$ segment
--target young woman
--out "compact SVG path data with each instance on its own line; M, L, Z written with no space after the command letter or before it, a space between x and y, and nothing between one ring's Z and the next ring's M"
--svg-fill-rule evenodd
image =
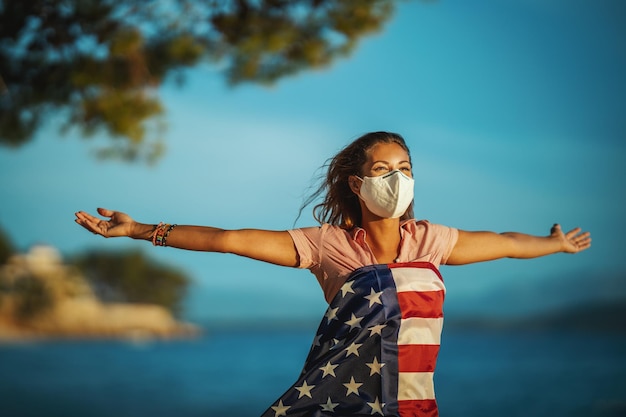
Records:
M283 266L309 269L319 281L329 306L321 324L300 378L278 401L267 410L264 416L382 415L387 416L437 416L437 411L432 380L439 344L443 316L442 306L445 289L438 268L440 264L459 265L504 258L532 258L560 252L575 253L591 247L590 234L577 227L565 234L556 223L546 237L510 232L465 231L412 218L413 184L410 152L400 134L373 131L357 139L331 159L325 181L309 201L324 194L323 202L314 208L314 216L321 226L282 231L252 229L228 230L213 227L139 223L124 213L100 208L98 212L105 220L81 211L76 214L76 222L91 232L107 237L123 236L151 241L156 245L192 250L231 253Z

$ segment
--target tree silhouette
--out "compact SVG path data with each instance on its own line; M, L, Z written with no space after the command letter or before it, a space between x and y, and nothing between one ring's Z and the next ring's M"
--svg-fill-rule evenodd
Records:
M157 262L147 257L140 251L115 252L92 251L81 254L70 262L82 272L99 299L106 302L117 302L144 303L161 305L176 314L180 314L189 281L187 275L179 269Z
M0 266L4 264L15 252L13 244L8 234L0 227Z
M161 141L156 132L162 131L163 108L158 98L158 87L167 79L181 76L184 70L205 61L223 67L227 82L233 86L245 82L272 83L283 77L311 68L323 67L352 51L361 37L378 30L391 15L395 3L391 0L172 0L0 0L0 143L10 146L19 146L29 141L52 112L63 116L65 128L77 128L87 137L98 131L105 131L113 140L106 153L130 160L157 158L161 151Z

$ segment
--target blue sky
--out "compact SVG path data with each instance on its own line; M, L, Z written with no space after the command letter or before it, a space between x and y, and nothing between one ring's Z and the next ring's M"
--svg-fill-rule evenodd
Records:
M0 224L22 251L36 243L52 244L68 255L87 248L117 249L140 247L153 257L185 269L193 279L186 316L198 322L253 318L318 320L326 306L312 273L258 263L231 255L186 252L127 240L103 240L85 232L73 223L73 212L101 206L127 212L140 221L209 225L227 228L291 229L308 186L312 186L318 167L343 146L367 131L386 130L401 133L411 146L416 180L416 217L468 230L518 231L546 235L553 223L560 222L565 230L579 225L593 234L593 248L576 256L561 254L534 260L503 260L477 265L441 268L448 288L446 308L449 315L504 314L538 311L588 299L605 300L626 296L624 249L626 198L624 190L626 143L626 6L619 0L567 0L449 1L403 2L382 32L364 39L353 55L322 70L303 73L268 87L249 85L228 89L218 67L202 66L191 71L183 88L168 84L158 91L167 109L166 154L155 167L98 161L90 153L104 138L83 140L76 132L61 136L54 118L29 144L17 150L0 148ZM296 226L314 225L308 207Z

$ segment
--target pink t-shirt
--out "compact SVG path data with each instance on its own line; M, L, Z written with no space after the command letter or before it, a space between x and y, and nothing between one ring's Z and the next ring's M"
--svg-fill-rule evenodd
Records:
M330 303L352 271L361 267L378 263L365 240L366 233L364 229L356 228L351 231L327 224L321 226L289 230L300 259L299 267L309 269L316 277L322 288L326 300ZM401 242L399 256L395 262L413 262L418 261L429 262L437 267L441 264L445 264L458 238L458 229L431 223L425 220L412 220L401 222Z

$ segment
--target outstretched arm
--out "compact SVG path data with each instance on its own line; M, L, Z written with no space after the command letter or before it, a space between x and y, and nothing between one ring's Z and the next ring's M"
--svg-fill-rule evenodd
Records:
M561 252L570 253L576 253L591 247L591 238L589 232L581 232L580 228L573 229L566 233L562 231L560 225L554 224L548 236L534 236L526 234L513 232L498 233L488 232L471 232L459 230L459 238L447 262L450 265L459 265L505 258L533 258Z
M228 253L239 255L279 265L295 267L299 261L296 249L289 233L285 231L273 231L253 229L227 230L212 227L179 225L172 229L167 239L167 246L189 250ZM98 208L98 213L109 220L99 218L83 211L77 212L75 222L93 233L106 237L125 237L151 241L156 225L139 223L126 214L121 212Z

